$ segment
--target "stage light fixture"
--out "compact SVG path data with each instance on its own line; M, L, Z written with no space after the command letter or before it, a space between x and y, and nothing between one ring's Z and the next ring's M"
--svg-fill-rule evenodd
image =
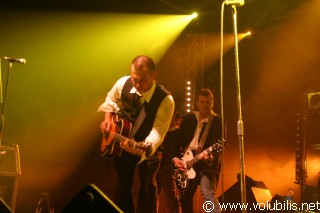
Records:
M191 14L191 18L194 19L198 17L198 14L195 12Z
M186 107L185 110L187 113L191 112L192 106L193 105L192 102L192 88L191 81L187 81L186 84L186 92L185 107Z
M308 102L308 110L310 114L320 114L320 92L311 92L313 93L309 93L307 94Z

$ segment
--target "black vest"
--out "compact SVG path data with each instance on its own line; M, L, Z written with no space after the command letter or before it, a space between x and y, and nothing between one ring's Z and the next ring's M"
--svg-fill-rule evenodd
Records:
M146 112L146 116L140 127L134 137L135 141L143 141L149 134L153 126L154 121L159 107L162 101L166 96L170 94L163 86L156 83L156 87L151 99L150 98L149 104L145 102L144 107ZM123 105L121 111L128 120L134 124L138 116L141 107L137 107L135 103L135 98L136 94L129 93L133 86L132 82L131 77L125 82L121 95L121 99Z

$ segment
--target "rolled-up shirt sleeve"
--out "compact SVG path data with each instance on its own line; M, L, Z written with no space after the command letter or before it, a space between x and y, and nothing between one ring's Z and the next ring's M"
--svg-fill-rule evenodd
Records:
M105 102L100 105L98 109L98 112L116 112L120 110L122 104L121 99L121 94L123 86L124 85L126 81L130 76L124 76L117 81L112 88L108 93L106 97Z
M145 141L148 143L152 144L153 148L153 153L160 146L169 128L172 117L174 110L175 104L172 96L171 95L167 95L163 100L160 105L158 110L156 116L152 129L150 133L146 138Z

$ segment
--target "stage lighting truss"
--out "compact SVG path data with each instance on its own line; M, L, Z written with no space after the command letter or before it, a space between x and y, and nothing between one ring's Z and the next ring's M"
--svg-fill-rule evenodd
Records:
M305 181L305 166L304 141L304 117L303 113L297 113L296 128L296 171L295 175L296 183L301 184L303 184Z
M191 81L187 81L186 84L186 93L185 98L186 96L186 102L185 100L186 104L185 108L186 113L192 112L191 111L193 107L193 97L192 90L193 92Z

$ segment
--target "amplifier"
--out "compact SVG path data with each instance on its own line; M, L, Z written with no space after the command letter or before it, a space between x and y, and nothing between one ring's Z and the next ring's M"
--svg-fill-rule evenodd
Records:
M14 213L15 209L16 201L18 185L19 178L21 175L20 158L19 149L18 145L14 145L13 147L5 146L0 146L0 197L12 210Z

